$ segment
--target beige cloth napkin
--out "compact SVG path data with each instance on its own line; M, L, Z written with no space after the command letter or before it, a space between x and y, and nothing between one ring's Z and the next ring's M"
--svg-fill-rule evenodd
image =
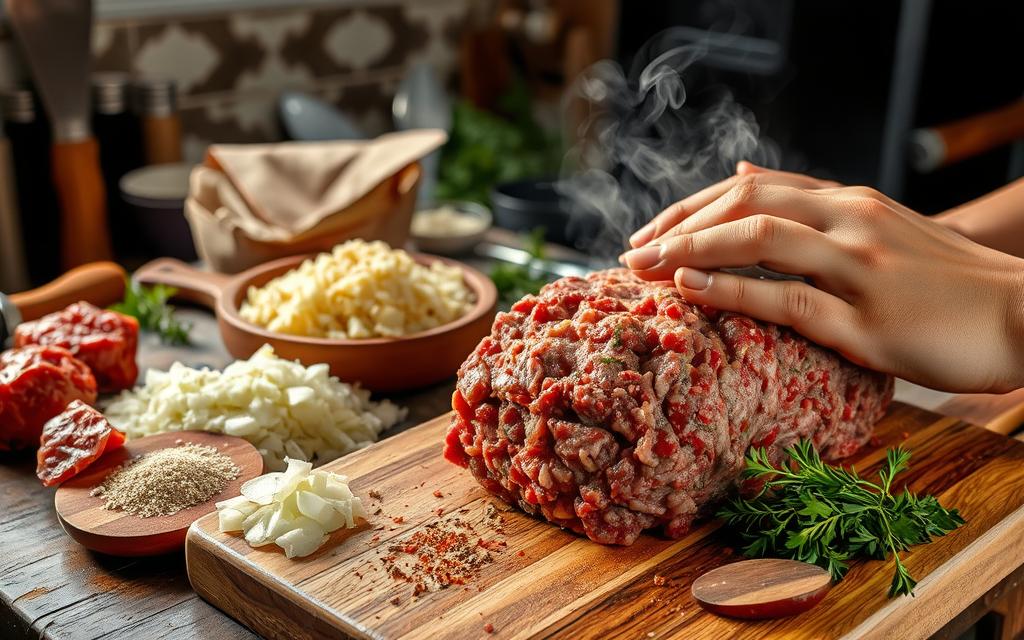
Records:
M370 141L293 142L243 145L211 145L205 164L193 168L185 211L201 257L217 270L232 273L275 257L329 248L334 243L352 237L396 241L396 231L404 243L415 195L415 179L400 179L405 169L444 143L447 138L442 130L416 130L383 135ZM398 208L405 219L397 221L384 219L395 215ZM394 188L388 188L389 181L398 181Z

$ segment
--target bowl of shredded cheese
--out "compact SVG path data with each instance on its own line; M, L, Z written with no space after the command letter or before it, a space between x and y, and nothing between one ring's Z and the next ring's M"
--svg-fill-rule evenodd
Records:
M325 253L278 259L229 277L197 270L177 261L162 258L139 269L134 278L145 284L163 283L177 288L179 296L214 307L225 348L236 358L247 358L268 343L279 356L309 365L326 362L332 375L374 391L393 391L427 386L453 376L462 362L488 332L496 310L497 292L489 278L469 266L447 258L392 249L384 243L350 240Z

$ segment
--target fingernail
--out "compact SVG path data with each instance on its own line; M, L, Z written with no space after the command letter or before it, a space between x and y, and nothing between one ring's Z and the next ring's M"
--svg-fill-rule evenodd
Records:
M660 262L662 245L656 245L645 246L631 250L623 254L623 259L630 268L636 270L643 270L648 269Z
M657 226L654 222L651 222L646 225L637 231L630 237L629 241L632 246L637 247L644 245L654 238Z
M628 266L625 259L625 254L620 254L617 259L620 265L624 267L628 267Z
M696 269L688 268L681 268L677 271L676 278L676 282L682 287L691 290L698 291L706 289L709 287L711 280L711 275L705 272Z

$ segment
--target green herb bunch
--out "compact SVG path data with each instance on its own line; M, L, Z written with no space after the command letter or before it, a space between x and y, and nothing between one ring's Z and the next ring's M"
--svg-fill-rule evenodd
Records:
M469 200L489 205L492 188L501 183L530 178L549 177L558 174L563 154L561 141L538 124L534 117L529 92L524 82L519 79L511 84L507 92L499 98L495 113L480 109L465 101L454 104L452 123L449 139L442 150L435 197L442 200Z
M176 292L175 288L159 284L149 288L129 279L126 283L124 300L110 307L112 310L135 317L142 329L158 333L162 342L183 345L190 343L189 334L192 325L179 321L174 315L174 308L166 303Z
M945 509L934 496L917 496L906 489L894 495L891 490L894 477L908 468L910 453L899 447L889 450L877 483L862 479L853 468L849 470L825 464L809 441L802 441L785 450L790 462L777 467L770 462L766 448L751 449L746 460L745 478L766 480L761 492L751 499L736 498L719 510L718 516L737 529L746 543L742 551L749 557L785 557L815 564L827 569L835 580L841 580L848 568L847 562L854 558L887 559L891 554L895 559L895 570L888 596L912 594L916 583L900 560L899 553L914 545L931 542L933 536L942 536L965 523L956 509Z

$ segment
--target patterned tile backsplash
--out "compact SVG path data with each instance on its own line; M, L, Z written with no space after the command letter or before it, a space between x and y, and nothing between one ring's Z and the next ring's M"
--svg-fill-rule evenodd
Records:
M277 9L156 19L107 21L96 24L93 41L96 71L124 71L146 76L172 77L178 84L186 158L198 161L209 142L257 142L281 139L275 100L283 89L301 90L323 98L341 108L360 129L373 136L391 128L390 104L397 84L411 62L430 61L442 74L451 75L457 63L458 37L470 11L471 0L395 0L394 4L378 0L352 0L341 5L319 4Z

